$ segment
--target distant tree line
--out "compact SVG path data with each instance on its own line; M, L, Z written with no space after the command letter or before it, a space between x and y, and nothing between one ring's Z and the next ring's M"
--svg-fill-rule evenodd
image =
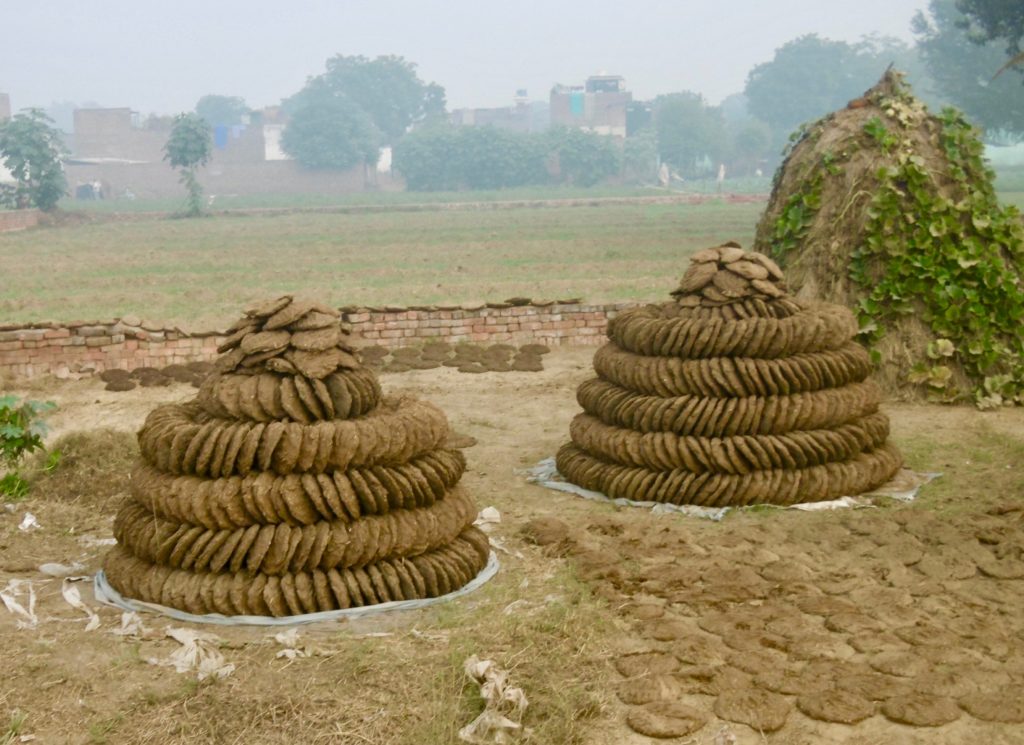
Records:
M568 184L588 187L619 174L622 162L622 153L612 139L577 129L555 128L542 133L513 132L492 127L456 127L444 124L414 130L398 142L393 151L393 167L405 178L408 188L415 190L499 189L544 184Z

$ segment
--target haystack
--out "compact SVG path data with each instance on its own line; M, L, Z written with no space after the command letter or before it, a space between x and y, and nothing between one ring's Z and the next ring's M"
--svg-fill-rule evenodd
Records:
M103 565L110 584L125 596L199 614L286 616L444 595L468 583L487 564L488 538L472 525L477 513L472 498L457 485L466 465L461 452L444 447L450 430L440 409L412 398L383 399L375 375L357 361L345 327L333 309L284 297L247 311L220 349L216 372L204 381L195 401L162 406L151 412L138 436L142 459L132 474L131 493L116 516L114 532L118 542Z
M571 440L556 456L558 471L569 481L615 498L710 506L821 501L872 490L889 480L902 464L900 454L888 443L889 419L879 411L880 390L867 380L872 365L864 348L851 340L857 328L852 312L840 306L800 301L788 295L782 272L770 258L730 244L696 253L672 301L624 311L608 325L610 342L597 351L593 362L598 377L584 382L576 393L584 412L571 422Z
M782 265L798 297L818 297L856 310L862 329L861 340L873 349L884 390L907 398L926 394L943 400L970 399L989 406L1017 399L1024 388L1024 300L1018 267L1024 256L1024 231L1016 209L999 207L976 131L954 109L935 116L913 97L900 74L889 70L876 86L844 108L801 130L776 177L772 195L757 232L755 249L772 256Z

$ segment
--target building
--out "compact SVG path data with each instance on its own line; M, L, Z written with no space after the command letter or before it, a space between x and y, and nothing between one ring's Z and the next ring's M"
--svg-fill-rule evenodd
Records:
M103 198L161 198L182 196L178 173L164 160L164 149L174 121L169 117L154 117L144 120L130 108L93 108L75 110L72 154L64 161L71 194ZM199 170L198 178L209 197L261 194L341 194L373 189L395 189L402 185L361 166L345 171L311 171L302 168L281 151L279 142L287 119L278 108L270 108L262 112L252 112L248 124L212 127L213 154L208 164Z
M557 84L552 88L550 96L550 116L552 125L574 127L605 135L625 137L627 133L627 109L632 101L632 93L626 90L622 76L601 74L589 77L583 85L568 86Z
M449 116L449 121L456 126L492 126L500 129L519 132L536 132L546 130L550 124L546 104L542 102L529 102L527 89L518 89L515 95L512 106L492 108L466 108L453 110Z
M9 94L0 92L0 124L10 118L12 114Z

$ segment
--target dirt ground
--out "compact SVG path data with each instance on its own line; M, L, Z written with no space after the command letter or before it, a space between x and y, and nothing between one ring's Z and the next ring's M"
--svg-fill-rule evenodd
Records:
M63 602L59 581L39 573L39 564L83 562L83 575L98 568L135 451L132 434L155 403L193 396L186 386L107 393L98 380L38 383L18 394L57 401L50 441L63 450L62 463L51 473L38 473L29 499L0 514L0 590L14 579L32 580L39 626L23 629L0 605L0 646L6 658L0 688L0 743L448 743L481 711L482 701L461 670L470 654L496 660L528 697L526 743L655 743L629 725L652 732L652 715L667 700L683 704L696 730L671 742L714 745L851 743L856 745L1018 743L1024 740L1024 414L1011 408L983 414L968 408L889 404L894 439L914 469L944 472L914 503L822 513L756 509L731 514L719 523L590 502L529 484L520 472L558 449L578 408L572 391L590 374L591 349L560 349L545 357L545 372L466 375L447 368L381 376L386 391L415 393L444 407L456 432L475 437L464 482L482 507L494 505L503 517L493 534L503 546L499 575L471 597L429 609L299 629L299 644L310 656L278 657L284 648L268 629L210 628L233 674L197 683L194 675L147 663L178 647L162 630L183 625L154 615L143 618L149 633L115 636L121 613L94 604L87 583L77 585L102 622L97 630L85 631L86 615ZM36 516L41 529L18 530L27 511Z

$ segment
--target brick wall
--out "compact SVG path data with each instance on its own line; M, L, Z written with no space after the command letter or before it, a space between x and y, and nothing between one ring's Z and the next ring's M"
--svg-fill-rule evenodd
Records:
M214 359L223 331L187 331L128 316L113 322L84 321L14 325L0 325L0 377L13 379L52 375L62 378L75 378L112 368L131 369L144 366L155 367ZM343 315L364 343L394 347L432 340L483 343L509 342L518 345L533 342L553 345L601 345L608 319L631 304L587 304L576 302L537 302L518 305L507 303L471 304L460 306L439 306L343 308Z
M27 229L38 225L40 218L40 214L38 210L30 209L22 210L0 210L0 233Z

